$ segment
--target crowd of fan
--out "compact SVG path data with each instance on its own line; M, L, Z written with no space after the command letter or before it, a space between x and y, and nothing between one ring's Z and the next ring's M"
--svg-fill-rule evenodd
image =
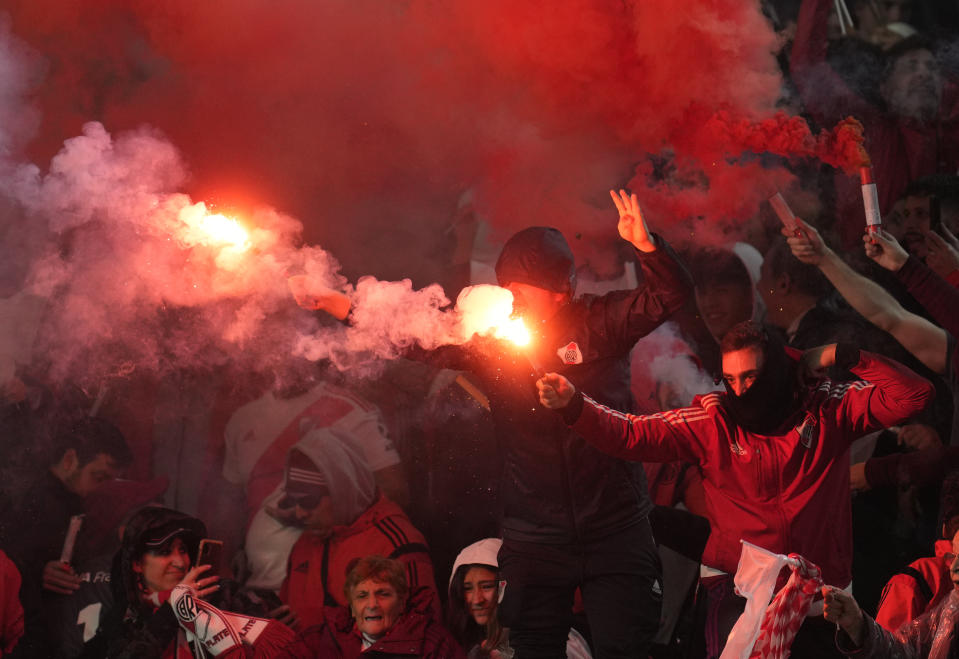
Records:
M764 2L770 20L783 35L783 104L824 128L851 114L862 121L883 209L883 232L865 237L860 183L829 168L789 163L800 182L798 231L785 231L767 207L747 222L749 239L724 245L668 244L647 230L629 194L615 195L622 237L636 248L619 266L630 285L587 282L594 294L578 297L566 241L555 231L520 232L503 250L495 273L536 315L536 291L546 291L543 323L581 307L580 325L621 313L615 287L638 290L622 313L623 337L577 339L567 379L535 373L504 384L498 376L450 355L414 355L386 364L376 380L352 381L322 364L293 360L268 378L187 371L162 381L134 373L123 390L99 397L48 382L28 363L3 387L0 521L0 657L358 656L502 657L595 656L717 657L745 603L732 589L736 558L725 549L744 539L817 562L839 591L826 601L826 614L849 632L836 641L827 623L798 638L794 655L890 652L897 643L921 653L949 614L959 537L959 359L959 108L951 39L959 33L959 10L920 0L847 0L856 30L838 35L834 0ZM729 437L773 437L787 420L793 439L772 480L802 482L808 473L787 463L811 432L839 446L800 493L783 481L769 486L779 499L749 527L750 501L731 507L741 480L757 477L724 464ZM653 374L642 340L632 354L633 389L603 391L638 339L671 321L686 367ZM643 559L630 576L649 590L652 609L627 606L595 570ZM604 407L646 416L629 417L617 438L638 433L629 450L610 438ZM731 367L730 356L756 347L762 357L751 380ZM562 469L533 439L569 436ZM621 469L623 480L649 490L625 495L609 473L641 461L644 474ZM556 516L573 519L575 540L549 535ZM691 370L716 383L711 397L679 376ZM569 501L552 506L554 476L572 484ZM643 547L648 539L656 557L615 554L617 544ZM535 273L515 254L559 257L559 271L542 258ZM795 367L809 364L821 379L800 386ZM76 543L65 542L72 517L83 515ZM201 540L219 539L215 553L200 555ZM523 417L537 394L543 406ZM597 446L616 462L597 462ZM808 639L828 635L828 649ZM864 377L874 389L847 384Z

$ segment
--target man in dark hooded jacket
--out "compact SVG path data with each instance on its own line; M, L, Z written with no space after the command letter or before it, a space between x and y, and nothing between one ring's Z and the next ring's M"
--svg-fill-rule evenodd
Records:
M514 312L523 317L532 335L530 346L521 351L498 342L476 340L466 348L441 349L432 356L446 366L476 373L489 400L503 463L500 497L503 504L503 545L498 559L506 591L499 609L500 621L511 630L511 644L519 657L563 657L571 621L574 591L580 587L597 657L644 657L658 627L661 605L660 567L647 516L652 507L641 465L605 456L536 402L535 378L544 370L560 372L609 406L631 409L628 354L637 340L655 329L688 300L692 287L689 275L667 244L647 230L635 195L613 194L620 216L619 235L634 246L643 281L636 289L575 298L575 266L572 252L559 230L532 226L508 239L495 266L498 282L514 294Z

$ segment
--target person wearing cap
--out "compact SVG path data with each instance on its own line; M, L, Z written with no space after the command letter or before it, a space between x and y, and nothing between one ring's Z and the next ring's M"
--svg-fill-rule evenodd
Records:
M849 449L854 439L901 422L921 412L933 397L933 385L900 364L848 344L830 344L799 353L784 346L777 332L748 321L732 328L722 340L721 349L725 390L696 397L691 406L652 415L636 416L613 411L580 391L563 375L548 373L538 383L542 405L561 411L561 418L598 449L622 459L664 462L683 460L700 465L711 530L701 562L723 572L730 589L716 607L705 656L717 657L746 600L731 593L743 539L774 553L797 553L821 567L823 582L846 588L852 581L852 519L849 492ZM795 656L835 656L831 628L818 617L807 617L793 643ZM833 364L851 370L861 380L839 384L819 375Z
M175 510L159 507L146 507L134 514L125 526L121 547L114 558L110 581L115 604L95 635L84 647L81 655L84 659L122 657L150 657L178 659L208 655L276 657L309 656L292 630L278 621L221 611L208 603L220 590L219 576L207 575L210 565L196 565L199 543L206 535L206 527L200 520Z
M432 595L434 617L440 618L439 600L426 541L399 506L378 491L373 475L363 458L349 443L329 432L312 432L296 444L288 454L284 483L267 501L267 505L251 528L267 529L266 523L293 525L303 530L289 554L287 575L280 592L280 597L300 619L302 628L323 623L326 607L347 605L343 588L350 562L361 557L375 554L398 560L406 571L406 578L410 588L425 587Z
M467 651L467 659L477 659L488 657L495 659L507 659L512 656L509 644L509 630L500 625L497 613L501 591L499 577L498 554L503 542L498 538L485 538L465 547L457 556L453 565L449 585L449 596L446 612L446 624L457 640ZM592 656L585 640L575 629L571 628L567 642L565 656L571 659L587 659Z
M536 225L519 231L506 242L494 267L499 285L513 292L513 311L523 318L533 340L521 351L499 340L477 337L463 346L445 346L425 354L409 353L441 367L472 372L489 400L502 461L501 490L503 543L498 562L507 585L499 611L500 620L511 629L511 645L525 659L562 656L571 624L574 592L581 588L596 655L607 657L643 657L657 631L661 608L661 580L659 559L647 517L651 508L642 467L600 453L538 403L534 384L539 370L559 371L605 404L622 409L631 409L629 354L636 342L667 320L690 299L693 285L685 268L665 240L649 231L635 194L610 192L619 214L618 234L633 247L643 282L634 289L576 296L576 270L573 253L560 230ZM328 309L301 294L296 299L301 306Z

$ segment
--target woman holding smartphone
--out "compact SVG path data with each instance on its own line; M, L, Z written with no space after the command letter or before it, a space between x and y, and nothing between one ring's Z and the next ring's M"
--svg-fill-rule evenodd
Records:
M249 656L262 657L285 656L309 656L292 630L277 621L223 612L206 602L220 591L220 576L209 574L210 565L195 564L200 543L206 534L205 524L198 519L171 509L149 506L134 514L125 528L121 548L114 557L111 576L115 605L105 616L98 632L85 646L82 657L148 657L180 659L205 656L209 653L221 656ZM237 622L257 631L254 639L246 632L236 632ZM228 642L208 643L217 633ZM203 625L195 624L203 616Z

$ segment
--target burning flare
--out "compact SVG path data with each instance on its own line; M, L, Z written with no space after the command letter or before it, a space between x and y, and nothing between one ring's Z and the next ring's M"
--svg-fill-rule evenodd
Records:
M179 212L179 219L183 222L184 228L180 238L187 245L194 245L219 246L237 252L245 252L250 246L250 236L246 229L235 219L219 214L209 213L204 203L200 202L184 208Z
M530 344L531 336L522 319L513 317L513 295L509 290L491 285L478 285L465 288L458 297L456 307L461 316L461 328L465 341L475 334L485 335L509 341L520 347Z

